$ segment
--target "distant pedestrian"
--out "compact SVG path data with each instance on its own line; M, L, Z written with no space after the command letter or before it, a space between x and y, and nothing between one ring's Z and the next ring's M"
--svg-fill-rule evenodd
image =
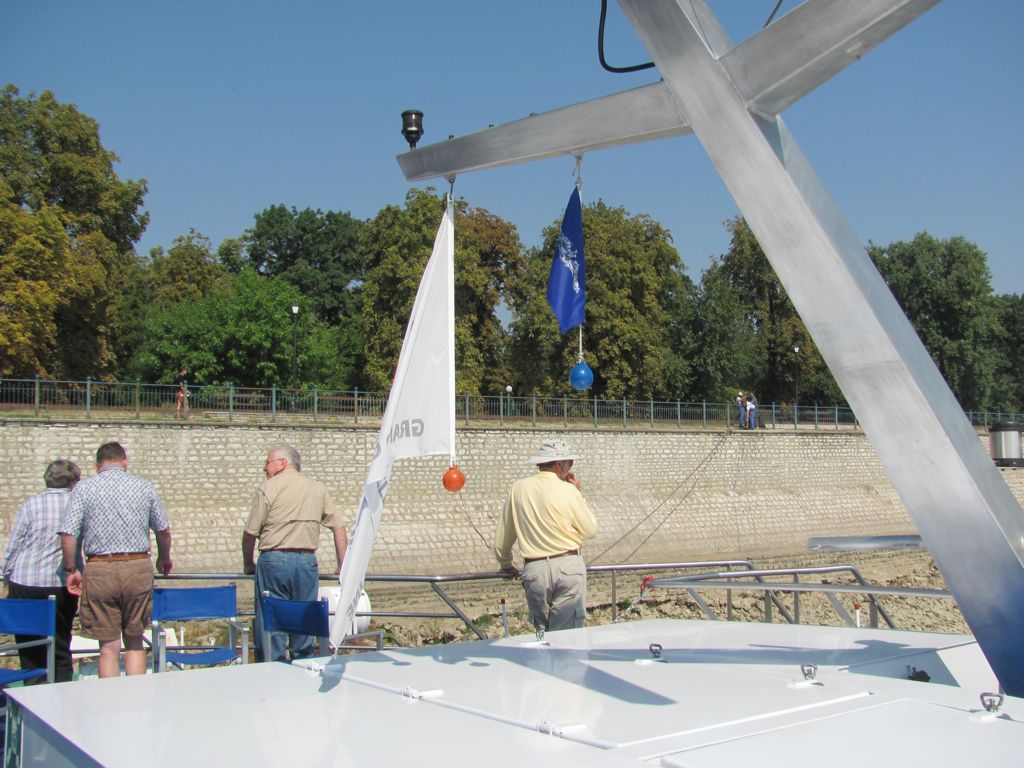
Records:
M496 530L495 553L502 571L511 576L521 575L531 622L540 632L583 627L586 615L586 567L579 549L581 542L597 533L597 521L581 494L579 478L570 470L578 457L563 440L550 440L542 443L536 455L528 461L539 469L534 475L516 481L511 488ZM521 572L512 564L512 547L517 541L525 564Z
M745 396L742 392L738 392L736 399L737 414L738 420L738 426L742 429L747 427L747 405Z
M118 442L100 445L96 455L97 474L77 483L59 523L68 591L80 595L82 635L100 642L99 676L103 678L120 676L120 646L125 648L124 670L127 675L145 674L146 652L141 638L151 625L153 567L150 557L150 529L155 532L158 552L157 569L166 576L171 570L171 532L161 500L151 483L128 472L128 459L125 450ZM80 571L76 559L79 537L86 560L84 574Z
M182 413L187 421L189 414L189 407L188 400L189 396L188 387L188 372L183 366L175 380L177 388L175 396L175 407L176 419L181 419Z
M61 515L67 505L71 490L81 478L79 467L72 461L58 458L49 464L44 472L45 492L24 500L19 509L9 538L3 572L9 598L46 600L52 595L56 600L55 681L64 682L72 680L73 668L70 648L73 620L78 608L79 598L67 589L62 564L61 540L58 535ZM22 670L45 669L47 665L47 650L45 645L18 649ZM14 641L21 643L38 639L37 637L17 634ZM24 682L28 685L45 682L45 678L35 678Z
M750 429L756 429L758 424L757 417L757 408L758 404L756 396L753 392L749 392L746 398L747 418L747 427Z

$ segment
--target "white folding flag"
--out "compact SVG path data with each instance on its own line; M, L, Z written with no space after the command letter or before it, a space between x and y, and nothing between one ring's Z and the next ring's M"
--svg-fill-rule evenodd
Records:
M453 201L450 197L415 299L377 441L376 452L366 479L349 546L340 575L341 591L336 612L331 623L330 642L336 648L353 630L356 607L380 521L392 466L395 459L448 453L454 465L455 412L454 407L454 229L452 218Z

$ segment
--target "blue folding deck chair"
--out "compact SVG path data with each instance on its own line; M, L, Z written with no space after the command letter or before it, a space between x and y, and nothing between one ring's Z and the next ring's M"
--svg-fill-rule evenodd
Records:
M0 634L38 635L41 639L0 646L0 654L24 648L43 645L47 645L47 665L45 669L22 670L0 669L0 689L15 682L45 677L48 683L54 682L55 670L56 598L52 596L47 600L27 599L0 599Z
M241 659L241 663L247 663L249 652L248 626L237 622L236 586L230 585L217 587L172 588L154 588L153 593L152 622L153 672L165 672L169 663L178 666L211 666ZM221 619L227 620L229 635L228 644L224 646L168 646L162 624L173 621L194 621ZM237 652L239 634L241 634L241 654Z
M261 646L264 659L269 659L271 655L271 638L273 634L285 633L316 636L317 640L317 654L322 655L329 653L329 608L327 600L297 601L271 597L265 592L261 598L262 626Z
M261 605L263 628L261 640L264 658L269 658L272 634L285 633L311 635L317 637L317 653L322 656L329 655L330 616L328 600L324 599L313 601L296 601L271 597L265 591L261 598ZM374 638L373 650L383 650L384 631L380 629L347 635L347 639ZM356 650L370 650L368 646L342 645L338 648Z

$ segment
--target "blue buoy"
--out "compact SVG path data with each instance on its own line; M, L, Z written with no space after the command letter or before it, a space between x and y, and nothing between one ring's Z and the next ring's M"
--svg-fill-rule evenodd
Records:
M584 362L580 360L571 370L569 374L569 381L572 387L577 390L583 390L587 389L592 385L594 378L593 370Z

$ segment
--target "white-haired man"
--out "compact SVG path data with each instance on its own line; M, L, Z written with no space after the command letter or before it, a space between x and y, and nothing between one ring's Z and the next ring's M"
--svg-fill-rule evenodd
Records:
M269 449L264 467L266 477L254 497L242 540L243 572L256 575L256 620L255 633L258 653L265 660L285 660L285 639L279 635L273 635L271 649L261 648L262 616L260 597L266 592L270 597L306 601L316 600L318 589L318 562L316 554L321 526L332 529L339 573L347 548L347 531L324 484L302 473L299 452L291 446L281 445ZM293 659L309 656L313 651L313 638L305 635L289 635L289 650ZM253 555L258 541L260 553L257 563Z
M579 550L581 542L596 534L597 522L581 493L579 480L571 470L577 457L564 440L544 441L529 463L537 465L538 473L513 483L498 524L495 541L495 553L502 570L512 576L521 575L531 621L538 630L551 631L584 626L586 599L586 567ZM512 547L517 540L524 562L521 573L512 563Z

